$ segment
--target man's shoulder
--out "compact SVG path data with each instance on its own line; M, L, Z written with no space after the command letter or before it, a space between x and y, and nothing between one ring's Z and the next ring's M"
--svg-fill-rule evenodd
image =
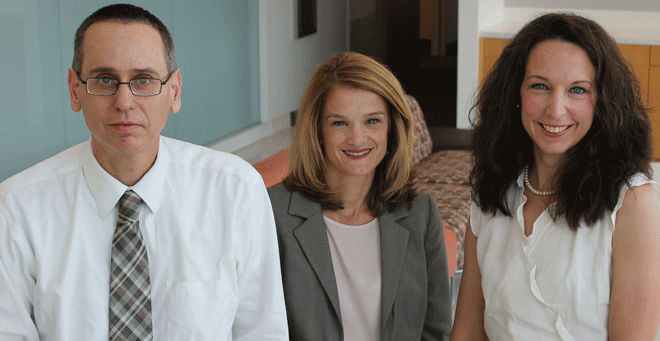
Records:
M211 172L233 174L238 177L253 179L261 177L251 164L236 155L211 149L206 147L170 138L162 137L162 141L168 152L171 164L179 165L187 168L205 170Z
M83 152L89 147L88 142L84 142L67 149L22 171L0 183L0 196L4 196L6 192L49 182L58 182L62 176L75 170L80 168Z

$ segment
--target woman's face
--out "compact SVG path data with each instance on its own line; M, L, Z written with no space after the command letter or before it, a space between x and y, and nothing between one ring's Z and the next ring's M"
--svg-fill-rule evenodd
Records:
M576 45L565 41L552 40L539 43L531 50L527 63L524 78L520 90L522 123L534 143L535 157L564 157L567 151L584 137L592 125L597 94L595 83L595 69L584 50Z
M330 92L324 107L321 118L321 138L325 153L325 173L326 179L345 180L349 177L362 177L366 180L371 181L375 172L376 167L383 159L386 153L389 122L388 108L384 99L371 91L344 86L340 86Z

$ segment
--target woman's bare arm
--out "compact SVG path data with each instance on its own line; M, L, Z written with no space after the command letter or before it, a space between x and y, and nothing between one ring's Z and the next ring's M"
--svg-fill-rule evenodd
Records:
M608 328L609 340L654 340L660 323L660 198L651 184L646 184L641 186L631 188L626 193L621 207L617 214L612 243L612 284Z
M484 312L485 306L481 283L481 276L478 264L476 250L477 237L473 234L469 222L466 233L465 248L465 258L458 299L454 324L452 330L451 340L455 341L466 340L472 341L477 340L488 340L484 327Z

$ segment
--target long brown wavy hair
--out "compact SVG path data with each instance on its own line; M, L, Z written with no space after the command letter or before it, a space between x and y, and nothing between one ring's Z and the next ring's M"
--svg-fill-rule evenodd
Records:
M639 85L630 65L622 56L616 43L600 25L591 20L570 13L551 13L539 17L525 25L505 48L480 90L470 118L475 126L472 145L475 165L470 175L473 199L484 212L499 213L511 216L511 207L507 206L506 192L525 166L533 164L533 142L524 129L521 119L521 110L517 105L521 103L520 90L530 52L537 44L550 40L564 41L577 45L585 51L596 71L595 86L597 93L594 119L589 131L576 145L569 149L566 163L556 178L558 185L557 200L551 211L554 218L565 217L570 227L575 231L583 220L589 227L603 217L607 210L612 211L617 203L622 185L638 172L651 176L650 162L652 158L651 131L647 110L642 102Z

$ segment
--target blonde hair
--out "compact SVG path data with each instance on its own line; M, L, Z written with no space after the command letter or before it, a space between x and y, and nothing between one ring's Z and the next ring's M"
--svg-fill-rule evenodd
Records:
M409 204L414 200L413 177L411 170L411 156L414 137L412 113L407 103L404 91L395 76L383 65L371 58L355 52L338 54L322 63L315 72L300 101L294 137L290 150L290 163L289 172L284 181L285 186L293 190L299 191L309 199L320 203L324 209L341 209L344 205L336 200L324 180L325 159L321 142L321 118L326 99L333 90L341 86L349 87L371 91L384 99L387 104L390 124L388 135L388 153L377 167L372 186L368 196L368 206L374 216L378 216L403 204Z

